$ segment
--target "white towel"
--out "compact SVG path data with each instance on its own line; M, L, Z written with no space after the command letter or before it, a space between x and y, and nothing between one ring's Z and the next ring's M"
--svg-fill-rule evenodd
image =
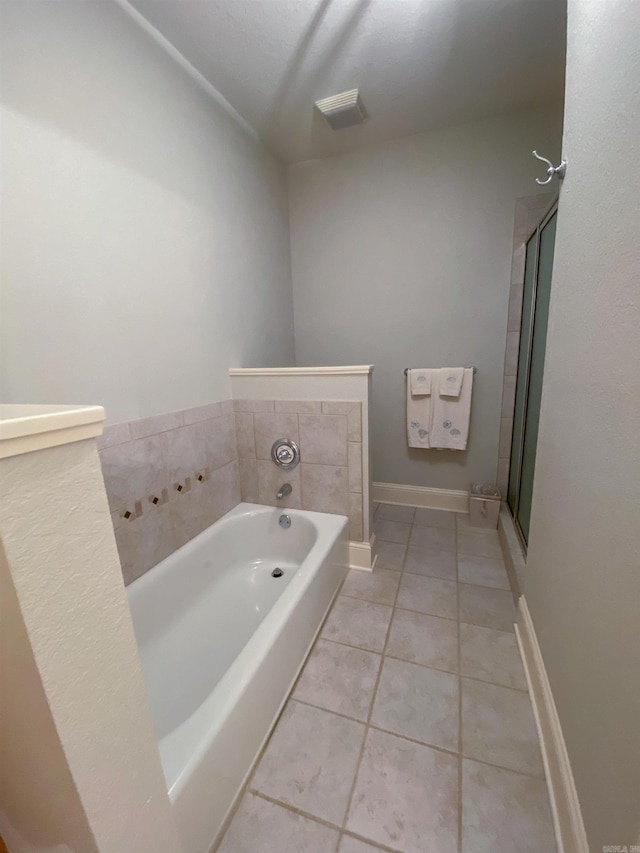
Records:
M414 369L409 370L408 382L412 396L422 396L431 394L432 376L432 371L429 369Z
M464 374L464 368L442 368L438 371L439 375L439 392L441 396L459 397L462 386Z
M431 394L433 370L426 369L415 372L424 375L425 381L419 385L421 393L417 395L412 393L411 375L409 375L407 383L407 434L409 447L417 447L426 448L430 447L429 436L432 400ZM423 386L429 389L428 393L423 392Z
M468 439L471 403L473 379L473 372L472 368L465 368L459 397L443 396L439 394L429 398L432 402L431 421L429 436L431 447L459 450L466 449Z

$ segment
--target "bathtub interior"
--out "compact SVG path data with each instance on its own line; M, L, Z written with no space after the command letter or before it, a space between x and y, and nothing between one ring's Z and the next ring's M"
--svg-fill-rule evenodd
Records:
M348 569L348 519L342 516L299 510L286 510L293 524L285 530L278 523L281 509L242 503L157 567L129 586L128 593L168 791L185 849L198 853L207 853L219 835L281 710ZM276 566L284 571L280 578L271 577Z
M248 509L217 521L213 540L210 527L177 552L160 563L149 573L130 585L128 591L130 607L157 738L161 740L183 723L213 691L293 578L316 541L318 531L306 517L296 517L293 533L278 524L279 513L273 511L257 513ZM249 514L251 527L247 536L246 522Z

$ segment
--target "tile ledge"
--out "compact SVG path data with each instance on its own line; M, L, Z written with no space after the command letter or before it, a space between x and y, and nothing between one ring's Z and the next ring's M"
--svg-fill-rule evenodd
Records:
M309 375L321 375L344 374L358 375L361 374L371 374L374 369L374 365L352 365L350 366L330 366L308 367L284 367L262 368L230 368L228 372L230 376L277 376L296 375L300 376Z

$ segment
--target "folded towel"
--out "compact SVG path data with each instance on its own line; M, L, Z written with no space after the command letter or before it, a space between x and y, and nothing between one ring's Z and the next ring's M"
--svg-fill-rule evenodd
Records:
M425 369L416 372L424 376L424 382L420 383L420 391L418 395L412 393L411 381L407 381L407 434L409 447L430 448L429 435L432 399L430 392L432 384L432 370ZM428 392L424 393L424 388L429 388Z
M460 394L458 397L435 395L428 399L432 400L432 406L429 438L431 447L459 450L466 449L468 437L473 379L473 372L472 368L465 368Z
M412 396L421 396L431 394L432 376L432 370L428 369L409 369L408 383Z
M439 395L444 396L459 397L463 382L464 372L464 368L442 368L438 371L439 375Z

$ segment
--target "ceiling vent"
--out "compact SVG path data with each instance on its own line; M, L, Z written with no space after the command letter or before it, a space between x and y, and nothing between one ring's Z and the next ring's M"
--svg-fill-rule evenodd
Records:
M368 115L357 88L315 102L315 105L322 114L331 128L337 130L361 124L367 119Z

